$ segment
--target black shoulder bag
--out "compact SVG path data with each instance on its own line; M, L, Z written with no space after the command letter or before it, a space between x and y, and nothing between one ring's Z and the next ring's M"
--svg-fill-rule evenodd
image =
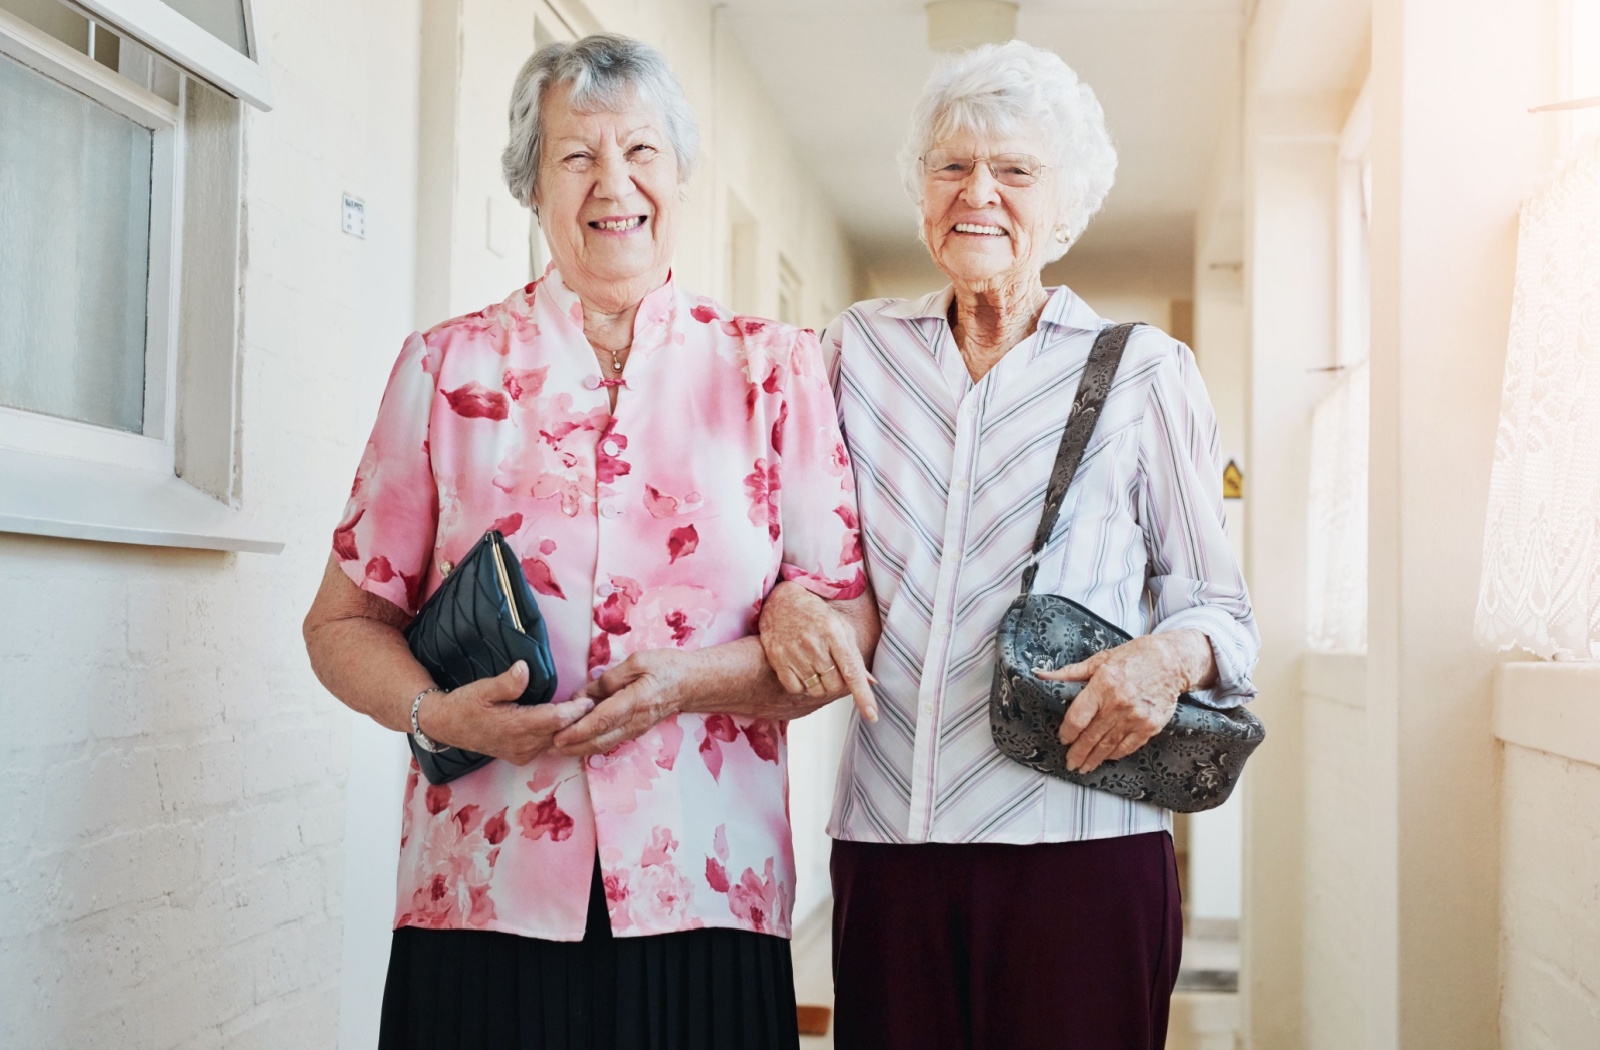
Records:
M1023 577L1021 595L1009 606L997 633L995 674L990 697L991 732L997 748L1009 758L1038 771L1088 787L1183 813L1219 807L1231 794L1247 758L1265 737L1262 723L1243 707L1220 711L1202 705L1189 693L1180 694L1171 722L1141 748L1123 759L1106 761L1088 775L1066 769L1066 748L1057 737L1067 709L1084 684L1039 679L1035 673L1068 665L1132 640L1126 632L1074 601L1057 595L1031 593L1040 555L1053 533L1065 496L1097 423L1134 324L1107 327L1097 338L1077 390L1046 493L1045 509Z

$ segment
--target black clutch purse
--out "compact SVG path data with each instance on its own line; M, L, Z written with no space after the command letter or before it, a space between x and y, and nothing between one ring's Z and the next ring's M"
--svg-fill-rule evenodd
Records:
M996 640L996 667L990 698L991 733L999 751L1025 766L1078 784L1180 812L1194 812L1218 807L1231 795L1245 761L1265 737L1262 722L1245 709L1216 710L1198 703L1190 693L1180 694L1172 720L1155 737L1124 759L1104 762L1090 774L1076 773L1066 769L1067 749L1057 737L1067 709L1084 684L1039 679L1035 672L1063 667L1132 640L1127 633L1076 602L1057 595L1031 595L1039 556L1053 532L1063 500L1092 434L1134 324L1107 328L1096 341L1077 391L1047 491L1045 510L1023 578L1022 592L1003 616Z
M454 689L480 679L505 673L517 660L525 660L529 669L528 685L518 702L525 705L550 702L558 683L544 622L520 566L500 532L492 530L485 534L445 578L403 632L412 653L441 688ZM488 763L492 757L449 746L430 753L407 733L411 749L425 778L432 784L443 784Z

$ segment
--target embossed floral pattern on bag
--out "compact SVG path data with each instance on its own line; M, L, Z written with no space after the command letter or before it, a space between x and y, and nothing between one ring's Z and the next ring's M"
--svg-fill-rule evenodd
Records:
M853 597L865 589L852 476L814 335L791 327L732 315L714 302L677 291L670 282L644 299L615 415L582 332L582 306L554 270L500 304L409 338L395 367L333 546L344 570L358 585L412 612L438 584L444 571L492 527L506 534L546 619L563 698L633 652L662 646L694 650L753 634L761 600L780 575L831 599ZM396 925L491 929L558 940L582 938L593 861L598 849L614 933L627 937L718 925L787 936L796 881L788 819L784 724L723 715L682 714L605 756L582 761L550 753L521 768L498 760L444 786L428 786L411 766L403 819Z

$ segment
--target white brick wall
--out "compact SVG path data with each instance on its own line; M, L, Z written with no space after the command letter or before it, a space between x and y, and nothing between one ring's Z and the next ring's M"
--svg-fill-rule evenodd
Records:
M299 631L382 379L411 318L415 162L394 170L389 142L415 140L415 41L417 0L285 0L256 8L278 95L274 112L247 116L246 268L243 293L243 479L246 509L288 546L276 557L115 546L0 535L0 762L7 790L0 817L0 1044L18 1049L334 1047L338 1023L345 782L352 717L325 694L309 672ZM339 232L339 197L347 189L369 202L368 241Z
M1501 1035L1503 1050L1571 1050L1600 1046L1600 767L1509 743L1504 750L1501 911L1502 1010Z
M1305 697L1306 771L1304 1002L1305 1045L1310 1050L1348 1050L1365 1045L1365 934L1368 925L1369 851L1366 840L1371 828L1365 818L1365 709L1310 695Z

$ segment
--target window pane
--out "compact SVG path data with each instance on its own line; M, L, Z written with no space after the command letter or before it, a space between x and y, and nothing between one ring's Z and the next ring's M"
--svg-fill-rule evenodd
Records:
M0 54L0 320L0 405L137 432L143 430L150 209L153 133Z
M171 8L192 21L242 54L249 55L244 8L244 0L162 0Z

